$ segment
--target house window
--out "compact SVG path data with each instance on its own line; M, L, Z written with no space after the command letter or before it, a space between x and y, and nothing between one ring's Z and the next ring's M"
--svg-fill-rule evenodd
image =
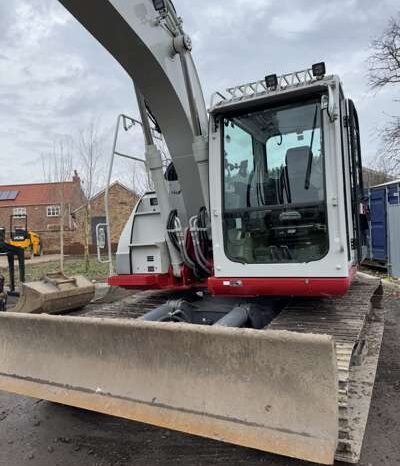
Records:
M24 207L18 207L13 209L13 214L14 218L24 218L27 214L26 208Z
M56 205L52 206L47 206L47 216L50 217L59 217L60 215L60 206Z

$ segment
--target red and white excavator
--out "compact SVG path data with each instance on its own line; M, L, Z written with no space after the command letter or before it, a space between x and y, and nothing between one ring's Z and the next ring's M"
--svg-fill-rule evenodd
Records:
M171 0L59 0L111 54L133 79L146 142L145 161L155 190L142 196L121 236L116 257L116 273L108 278L111 285L141 291L110 307L89 306L78 314L58 316L6 313L0 316L0 389L80 407L323 464L332 464L335 458L350 462L358 462L367 418L383 329L382 311L370 304L379 284L356 275L365 251L365 218L362 212L363 190L359 123L354 103L345 97L339 76L327 75L324 63L279 76L275 74L216 93L207 112L191 51L193 47ZM154 140L154 128L162 134L171 156L167 165Z

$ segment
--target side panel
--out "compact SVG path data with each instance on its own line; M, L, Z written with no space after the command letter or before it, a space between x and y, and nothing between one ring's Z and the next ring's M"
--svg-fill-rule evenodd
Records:
M399 190L400 186L397 182L393 184L388 186L388 204L391 205L398 205L400 202L400 192Z
M400 234L400 185L396 183L388 187L388 203L387 208L388 226L389 248L389 273L396 278L400 278L400 240L399 242Z
M387 232L386 227L387 223L386 212L386 188L381 188L377 189L372 189L370 196L371 234L371 238L372 258L376 260L385 261L387 260Z
M340 115L342 122L342 128L341 132L342 142L342 154L343 176L345 180L344 184L345 186L345 199L346 209L345 216L346 226L347 248L348 258L354 265L357 261L356 251L351 246L351 241L354 236L354 224L352 200L352 189L350 153L350 148L349 135L344 123L347 116L347 112L346 99L341 100L341 110Z
M3 313L0 317L0 389L131 419L236 444L325 464L332 464L338 440L338 384L334 339L324 335L304 334L282 331L261 331L245 329L233 329L181 324L175 325L122 320L22 315Z
M133 222L135 217L135 213L138 206L136 206L124 228L119 238L118 247L116 255L116 271L118 275L128 275L132 273L132 270L130 256L130 249L132 229Z
M251 297L258 296L299 296L324 297L343 296L349 289L353 277L356 271L354 267L353 274L348 278L285 278L281 279L275 278L239 278L235 279L229 278L220 278L212 277L208 279L208 287L212 295L233 296L247 296Z
M389 271L392 276L396 278L400 278L400 240L399 242L400 234L400 205L392 205L388 207L388 225L390 241L390 260Z
M146 274L150 273L155 274L167 274L169 270L170 262L160 211L155 194L145 194L137 204L134 211L126 225L120 238L116 259L116 270L118 275Z

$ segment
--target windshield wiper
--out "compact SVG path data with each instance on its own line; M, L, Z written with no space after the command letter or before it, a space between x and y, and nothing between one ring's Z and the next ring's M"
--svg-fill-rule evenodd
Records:
M310 188L310 181L312 168L313 156L312 148L314 140L315 132L317 121L318 109L318 105L316 105L313 122L312 132L310 146L306 175L304 188L307 190Z

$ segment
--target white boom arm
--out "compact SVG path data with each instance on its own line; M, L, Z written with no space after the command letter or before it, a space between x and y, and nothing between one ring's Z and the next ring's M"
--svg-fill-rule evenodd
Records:
M200 208L208 205L208 152L207 147L208 117L198 76L190 51L191 47L190 39L183 32L181 20L177 17L172 3L165 1L166 9L162 11L156 11L152 0L59 0L97 40L105 47L122 66L132 78L135 86L151 110L161 129L175 166L180 181L187 218L197 214ZM163 190L154 179L158 196ZM146 145L151 146L153 142L148 140ZM154 161L154 157L148 157Z

